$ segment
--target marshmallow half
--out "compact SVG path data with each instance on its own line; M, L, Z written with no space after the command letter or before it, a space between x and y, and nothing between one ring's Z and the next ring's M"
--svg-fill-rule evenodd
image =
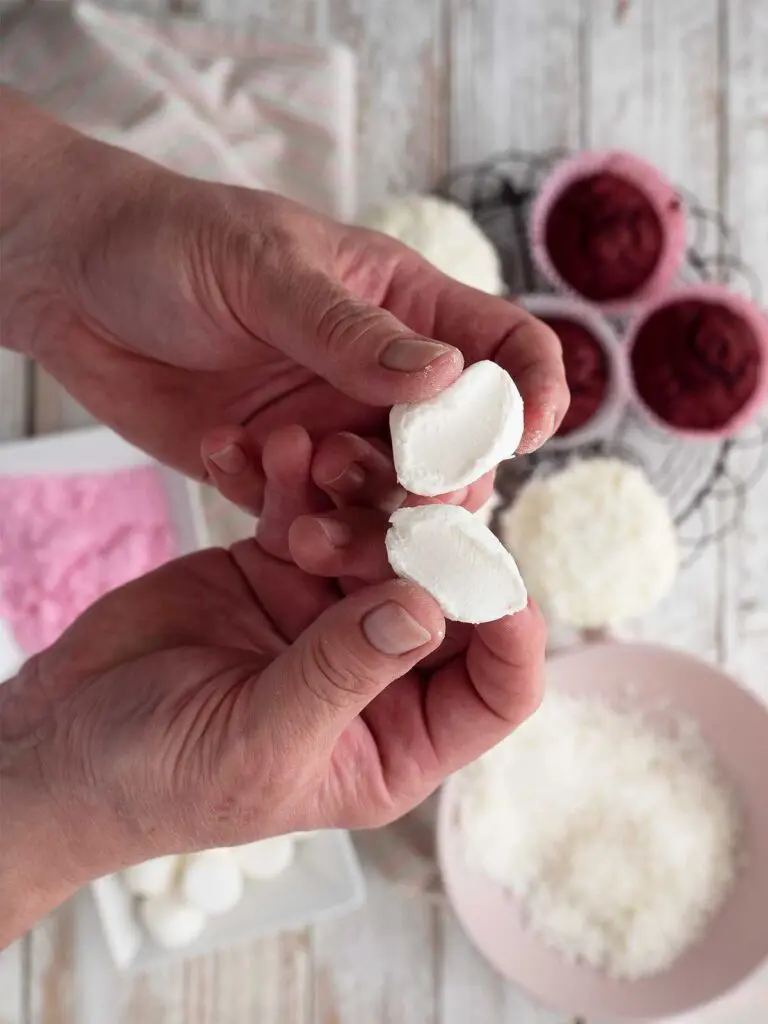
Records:
M419 585L434 598L448 619L475 624L493 621L521 610L528 604L526 588L513 557L479 519L462 507L437 504L397 510L390 516L390 527L386 536L386 546L389 563L396 574Z
M390 427L395 467L399 483L410 492L424 496L435 496L459 489L473 483L499 463L515 454L523 434L523 400L511 376L496 363L486 360L473 364L449 387L431 399L415 403L394 405L390 413Z

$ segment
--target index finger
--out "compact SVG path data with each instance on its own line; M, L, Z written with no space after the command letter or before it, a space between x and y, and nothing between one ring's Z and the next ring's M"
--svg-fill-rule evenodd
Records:
M478 626L474 631L467 650L435 674L428 684L424 705L424 715L441 770L452 772L480 756L520 725L539 705L543 691L546 633L543 616L536 606L530 603L527 608L512 616Z
M461 350L467 364L483 359L494 360L511 374L522 394L525 406L525 430L518 452L527 453L539 448L558 429L570 402L559 338L551 328L512 301L485 293L461 284L420 260L415 264L398 266L388 298L389 309L412 328Z

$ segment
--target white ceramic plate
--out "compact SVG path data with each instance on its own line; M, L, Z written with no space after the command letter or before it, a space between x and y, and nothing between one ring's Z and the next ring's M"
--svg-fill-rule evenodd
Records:
M518 904L503 888L465 865L459 828L456 786L449 782L442 791L438 823L438 848L445 889L467 934L492 965L542 1002L569 1015L625 1021L654 1019L678 1014L715 999L742 981L768 957L768 708L720 671L688 656L654 646L608 643L585 648L553 658L548 666L547 686L560 691L595 696L623 707L657 710L660 706L698 722L702 734L741 797L746 818L745 864L723 910L714 918L705 936L664 972L631 983L612 980L588 967L570 964L526 928Z
M322 831L297 843L295 858L285 872L273 879L246 882L245 896L231 912L210 919L202 935L188 947L171 951L160 948L148 938L134 916L135 901L117 876L109 876L94 883L92 889L98 914L111 955L118 967L138 972L165 965L183 958L202 955L268 934L309 925L356 909L364 902L366 890L363 874L349 834L343 831Z

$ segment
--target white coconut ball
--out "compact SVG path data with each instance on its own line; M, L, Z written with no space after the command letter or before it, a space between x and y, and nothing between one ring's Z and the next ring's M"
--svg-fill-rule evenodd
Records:
M180 894L191 905L208 914L215 915L225 913L238 904L244 892L244 879L240 868L230 849L213 849L191 855L187 859L182 872L180 883Z
M467 211L456 204L434 196L422 195L409 195L394 200L368 213L361 221L364 225L397 239L416 251L441 271L462 283L492 294L500 294L505 290L498 253L493 245Z
M139 906L139 911L142 922L149 936L160 946L167 949L177 949L191 944L202 932L206 924L206 916L200 909L185 902L172 893L164 893L142 901Z
M264 880L276 877L285 871L290 865L293 859L295 851L295 841L294 836L286 835L259 841L233 848L233 854L240 868L247 878L254 880Z
M149 897L162 894L171 889L174 875L180 861L179 857L175 855L168 855L159 857L133 866L122 872L123 880L131 893L138 896Z
M651 610L672 588L678 568L678 547L674 525L667 504L640 469L616 458L591 458L573 462L561 471L531 479L521 491L511 509L501 517L501 538L515 558L529 592L551 618L578 628L601 628L633 619Z

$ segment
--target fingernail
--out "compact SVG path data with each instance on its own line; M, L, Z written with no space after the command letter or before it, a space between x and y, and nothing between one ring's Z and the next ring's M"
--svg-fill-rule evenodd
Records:
M319 525L330 545L335 548L340 548L345 546L351 541L351 531L347 525L335 519L322 517L314 517L315 522Z
M248 465L248 460L246 455L242 448L237 444L231 443L215 453L209 453L208 458L224 473L231 475L235 475L244 472Z
M358 463L352 463L340 473L331 479L322 481L325 485L333 487L337 489L352 490L358 490L362 488L366 479L366 475L364 469Z
M376 502L378 509L384 512L389 513L394 512L402 506L407 496L407 491L398 485Z
M555 431L555 425L557 421L557 413L555 408L551 408L542 415L543 426L536 430L532 431L518 449L518 454L525 455L535 452L548 440L552 437Z
M400 655L414 650L426 644L431 638L430 632L420 625L401 605L390 601L369 612L362 621L362 629L370 644L381 653L389 655Z
M438 343L415 338L404 338L395 340L389 343L380 356L380 364L388 369L404 372L412 372L423 369L440 357L453 351L452 347Z

